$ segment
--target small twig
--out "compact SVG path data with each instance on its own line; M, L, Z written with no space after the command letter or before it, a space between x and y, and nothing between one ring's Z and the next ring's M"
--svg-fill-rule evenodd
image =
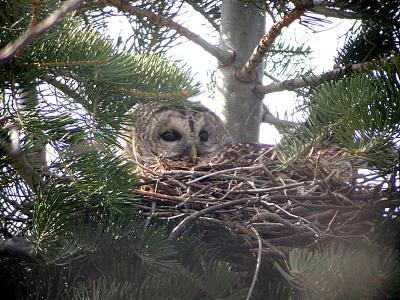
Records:
M339 193L331 192L332 195L336 198L342 199L344 202L356 207L360 209L361 209L361 206L355 203L349 198L344 195Z
M153 216L155 215L156 211L156 207L157 203L153 201L151 204L151 211L149 215L146 220L144 227L145 231L147 229Z
M333 223L333 222L335 219L339 211L339 209L336 209L334 216L332 218L328 224L327 229L326 227L325 233L329 232L330 230L330 228Z
M133 159L129 159L129 162L146 171L154 176L159 177L164 177L164 175L160 173L158 173L145 166L137 161Z
M169 239L174 240L178 238L186 229L191 223L193 221L197 218L224 208L231 207L239 205L246 205L246 206L255 204L260 203L260 199L257 197L253 197L255 198L250 198L235 200L217 205L206 208L202 210L196 212L192 214L179 223L172 231L169 236Z
M0 62L2 62L10 59L13 57L33 40L40 35L48 30L57 23L60 19L64 17L70 12L74 10L83 0L69 0L64 2L59 9L55 11L43 21L31 27L21 36L17 40L12 43L8 45L0 51Z
M192 198L189 200L186 199L178 196L174 196L158 193L143 191L136 190L135 193L139 195L148 197L153 201L162 202L167 201L178 202L180 203L185 201L187 202L200 203L204 203L205 201L204 199L198 198Z
M111 5L124 12L137 17L138 18L143 19L145 18L149 20L155 25L160 27L164 26L170 28L174 30L181 35L187 38L195 43L200 46L209 53L218 59L220 62L225 64L232 61L233 53L222 49L209 43L198 35L170 19L157 15L152 12L148 10L141 9L130 5L129 1L123 0L102 0L101 2L107 5Z
M250 228L254 233L257 239L258 243L258 253L256 266L253 277L251 285L249 291L247 295L246 300L250 300L258 277L259 270L261 265L262 249L262 243L261 238L259 234L255 228L251 226Z
M259 169L262 167L258 165L259 166L243 167L239 167L228 169L218 171L210 173L208 173L205 175L197 178L193 180L188 181L187 184L189 185L199 181L203 180L207 178L225 173L228 173L234 171L235 171L254 170Z
M228 190L227 191L222 197L217 200L224 200L230 193L231 195L231 192L237 188L241 187L244 183L245 182L240 182L240 183L234 186Z
M287 258L286 257L284 253L279 249L268 241L260 237L260 239L262 243L263 246L267 248L270 253L283 259ZM238 230L249 236L253 236L254 234L246 227L242 225L232 222L225 220L224 221L220 221L228 227L234 230Z
M188 214L184 213L182 213L174 216L172 216L167 218L167 221L170 221L174 219L182 217Z
M240 190L233 191L230 193L235 194L240 194L244 193L249 194L266 193L270 192L275 191L285 190L295 188L306 185L309 182L298 182L300 183L289 184L281 186L275 187L258 189Z
M263 211L258 213L252 218L252 222L255 221L257 221L269 219L273 220L289 228L294 228L295 226L287 220L284 219L280 216L276 214L266 210Z
M283 212L289 216L295 218L299 219L303 221L308 224L312 223L312 222L300 216L299 216L292 214L276 204L267 202L266 204L269 205L271 205L275 207Z
M270 178L274 184L278 184L278 183L275 178L271 171L266 167L263 161L260 161L261 168L263 169L266 174L267 174L268 178Z
M256 69L275 40L279 35L284 27L288 26L302 15L308 8L312 6L313 2L314 1L306 0L299 4L287 15L283 17L283 19L273 25L269 32L264 36L256 47L253 53L241 70L238 70L237 74L238 78L244 81L249 81Z
M183 202L176 205L176 208L179 208L185 205L187 201L191 199L209 188L214 184L211 183L203 187L199 190L191 195L188 196Z

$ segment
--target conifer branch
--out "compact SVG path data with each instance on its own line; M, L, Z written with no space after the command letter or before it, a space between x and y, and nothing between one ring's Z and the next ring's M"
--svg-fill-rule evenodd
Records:
M218 47L211 44L198 35L192 32L186 28L170 19L157 15L150 11L143 9L138 8L130 5L129 1L123 0L102 0L101 2L104 4L116 7L119 10L125 13L136 16L137 18L150 20L154 25L161 27L165 26L174 30L181 35L185 37L198 45L208 52L216 58L223 64L231 61L232 59L233 53L222 49Z
M0 62L7 61L13 57L24 48L33 40L43 33L45 32L55 25L60 19L64 17L70 12L74 10L83 0L69 0L64 2L59 9L55 11L43 21L37 24L32 26L22 35L18 39L12 43L8 45L0 51Z
M390 59L376 60L364 63L350 64L340 68L336 68L330 71L317 75L303 76L280 82L276 82L266 85L256 85L254 89L255 94L261 98L268 94L281 91L292 91L303 87L310 86L310 84L320 84L326 81L331 80L337 79L344 74L347 74L357 72L361 72L369 69L372 67L382 63L389 62L393 59L391 57Z
M62 83L51 76L49 75L42 75L40 78L44 81L53 86L69 97L73 99L78 103L83 105L85 107L87 103L87 100L78 93L73 90L67 85Z
M262 61L265 55L272 45L275 40L280 34L283 28L289 25L300 17L309 8L313 5L313 1L305 0L298 5L287 15L283 17L283 19L274 24L268 33L263 37L254 50L253 53L245 64L237 73L237 77L242 81L247 81L251 80L253 74L258 66Z

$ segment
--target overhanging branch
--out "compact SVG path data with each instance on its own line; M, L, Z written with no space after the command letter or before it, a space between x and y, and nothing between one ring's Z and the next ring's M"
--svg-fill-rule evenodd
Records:
M299 125L298 123L286 120L283 120L276 117L269 113L264 113L264 115L262 117L262 123L266 123L279 127L292 126Z
M223 64L231 61L232 59L233 53L222 49L209 43L198 35L170 19L154 14L153 12L135 7L130 4L129 1L123 0L102 0L101 2L106 5L114 6L119 10L125 13L136 16L137 18L150 20L153 24L160 27L164 26L170 28L174 30L181 35L185 37L198 45L215 57Z
M270 93L282 91L291 91L314 84L319 84L329 80L333 80L338 78L344 74L355 72L359 72L367 70L377 64L390 61L391 59L381 60L355 64L351 64L341 68L337 68L319 75L304 76L280 82L276 82L266 85L255 85L254 91L261 99L265 95Z
M83 0L69 0L64 2L62 6L57 10L55 11L43 21L31 27L21 36L17 40L12 43L8 45L0 51L0 62L2 62L10 59L13 57L33 40L56 24L59 20L75 9Z

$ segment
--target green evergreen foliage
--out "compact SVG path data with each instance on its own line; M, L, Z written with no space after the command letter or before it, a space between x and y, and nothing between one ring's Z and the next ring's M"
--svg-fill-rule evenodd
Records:
M165 234L157 227L145 228L135 214L111 218L107 221L99 222L99 218L90 219L86 216L85 227L80 220L65 234L58 237L58 241L52 243L51 250L60 249L59 255L50 257L49 253L40 252L40 260L32 264L28 262L22 263L21 270L13 270L18 272L25 271L27 287L19 286L20 291L26 294L25 299L85 299L89 297L95 299L243 299L244 291L241 287L237 277L228 264L218 260L213 255L203 256L195 249L199 246L198 242L186 240L181 242L186 244L185 250L191 251L193 257L201 260L202 268L196 269L180 260L180 248L168 241Z
M400 268L398 262L398 253L392 251L373 244L367 244L350 247L331 243L319 249L294 249L290 251L285 267L275 263L277 269L298 293L298 297L306 299L395 299L400 293L400 287L398 278L400 278Z
M87 299L87 294L94 299L125 299L129 298L154 299L172 298L180 290L183 299L234 299L234 294L241 293L236 276L227 264L214 259L200 260L204 267L193 272L178 260L176 245L166 240L166 235L153 228L145 229L139 213L133 187L136 177L116 154L116 134L125 121L124 113L138 101L159 100L180 101L197 91L192 87L190 73L179 68L173 63L157 55L139 55L120 51L102 34L82 22L78 14L60 22L48 32L38 37L13 59L0 65L1 112L0 193L2 223L0 232L4 238L17 236L28 243L22 256L0 257L1 279L5 297L23 299ZM29 1L1 2L0 11L1 24L0 47L14 40L26 30L33 18L38 22L59 6L60 1L51 1L32 10ZM52 157L47 166L34 163L32 156L47 150ZM18 162L23 155L26 164L34 167L24 175ZM225 290L215 289L226 282ZM30 177L32 185L26 183ZM209 285L210 278L215 285Z
M212 244L214 249L196 239L186 237L174 242L167 240L166 224L151 222L145 224L141 213L141 202L133 191L137 177L117 154L117 138L120 128L127 122L124 113L136 103L151 100L168 100L181 102L198 91L193 85L190 73L160 55L178 42L176 33L135 17L129 17L133 34L127 41L114 45L104 29L110 16L118 14L113 10L88 0L79 10L33 41L12 59L0 65L0 241L13 238L23 245L13 253L2 250L0 258L0 282L2 297L23 299L245 299L248 292L248 273L245 281L232 262L217 249L218 241ZM317 143L327 139L345 149L348 153L369 163L368 168L387 174L399 168L400 76L398 1L328 1L331 8L342 8L363 20L339 52L336 63L342 65L382 58L358 75L347 74L344 78L313 87L303 109L308 121L303 125L285 129L283 140L278 147L281 160L288 163ZM361 245L335 244L320 245L307 249L288 249L288 260L275 262L262 256L263 270L252 299L398 299L400 294L398 207L385 211L390 220L377 225L375 241ZM33 23L42 21L64 1L39 1L35 7L29 0L0 1L0 49L18 38ZM283 80L308 72L302 65L310 50L305 43L296 43L290 38L280 37L271 50L266 71ZM136 6L170 18L177 16L182 10L182 2L150 1L129 1ZM220 1L184 1L205 16L216 30L220 25ZM247 1L280 18L299 1L257 1ZM306 15L301 22L312 28L325 20L321 18ZM37 158L45 151L51 159L44 163Z
M387 63L371 69L366 73L356 75L340 80L326 83L316 88L313 93L307 106L308 114L308 120L306 124L289 129L288 134L281 142L279 146L282 160L286 162L304 152L312 146L327 137L331 137L332 141L345 149L349 153L370 163L374 167L386 172L391 170L398 162L397 143L399 138L400 108L400 85L398 80L400 72L400 63L399 56L395 56L392 63Z
M394 0L376 1L362 0L364 1L336 1L335 5L340 8L345 9L352 10L356 17L360 18L361 22L350 32L349 37L343 49L339 50L336 60L337 65L343 65L353 63L359 63L382 57L387 57L393 52L398 52L400 44L399 43L400 17L398 13L399 6L398 1Z
M310 71L306 63L312 52L308 41L301 41L295 38L297 33L289 30L285 32L278 38L273 47L269 52L265 70L265 75L271 77L274 81L278 80L282 81L298 77L299 76L306 76Z

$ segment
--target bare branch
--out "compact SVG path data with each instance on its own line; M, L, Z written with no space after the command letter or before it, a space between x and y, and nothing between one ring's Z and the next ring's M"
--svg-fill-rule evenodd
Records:
M138 8L130 5L129 1L123 0L102 0L101 2L104 4L116 7L119 10L123 12L128 14L133 15L141 19L145 19L146 18L156 25L161 27L164 26L173 29L181 35L192 41L203 48L205 50L218 59L221 63L225 64L231 61L233 56L233 53L222 49L209 43L198 35L170 19L157 15L150 11Z
M354 72L359 72L367 70L377 64L390 61L392 59L386 59L382 60L376 60L364 63L353 64L347 65L341 68L336 68L330 71L318 75L304 76L288 80L281 82L276 82L266 85L256 85L254 91L261 99L266 94L282 91L292 91L296 89L308 86L312 84L319 84L329 80L333 80L338 78L342 75Z
M8 45L0 51L0 62L2 62L10 59L14 56L25 47L33 40L40 35L51 28L53 26L62 18L72 11L79 5L82 0L69 0L64 2L62 6L57 10L55 11L43 21L31 27L21 36L14 42Z
M313 1L305 0L298 5L287 15L283 17L283 19L273 25L269 32L264 36L254 50L253 53L244 66L237 73L238 78L243 81L249 81L253 76L252 76L255 71L257 67L262 61L263 58L275 40L279 35L284 27L288 26L297 19L309 8L313 5Z
M33 190L34 190L37 185L42 182L42 180L39 174L37 169L34 168L27 158L22 152L20 148L19 136L18 130L14 127L10 129L10 142L1 149L5 151L6 155L12 159L12 165L28 186Z
M264 114L262 117L262 123L266 123L277 126L278 127L292 126L296 126L300 124L298 123L286 120L283 120L276 117L269 113L264 113Z

